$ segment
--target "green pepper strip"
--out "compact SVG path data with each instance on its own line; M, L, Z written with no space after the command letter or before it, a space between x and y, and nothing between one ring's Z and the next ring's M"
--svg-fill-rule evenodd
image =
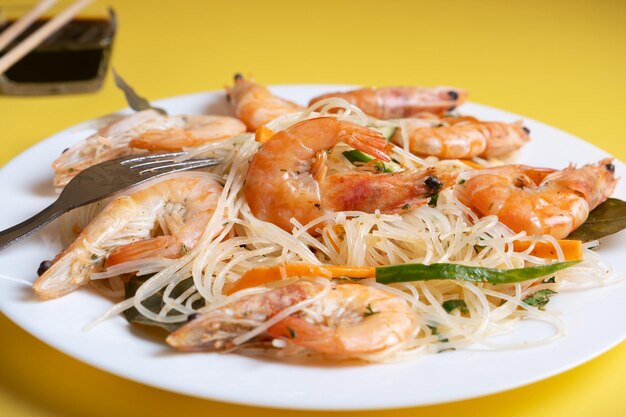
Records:
M356 150L351 150L349 151L344 151L343 154L351 163L360 162L365 163L370 161L374 159L374 158L360 151Z
M439 263L429 265L419 264L405 264L376 267L376 281L385 284L401 282L421 281L447 279L475 282L487 282L493 284L499 284L514 283L542 277L575 265L582 261L569 261L545 265L513 269L499 269L468 266L455 264Z

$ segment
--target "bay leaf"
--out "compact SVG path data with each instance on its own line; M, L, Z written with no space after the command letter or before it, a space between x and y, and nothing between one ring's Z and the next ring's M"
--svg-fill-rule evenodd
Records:
M185 322L171 323L164 323L155 321L141 314L134 306L124 311L124 316L129 323L133 323L163 328L169 332L172 332L187 323ZM165 288L163 288L142 302L142 305L155 314L159 313L165 304L163 301L163 296ZM153 274L139 276L134 276L127 281L125 285L125 299L133 297L136 293L140 286L153 276ZM180 282L173 290L170 294L171 299L179 296L184 292L193 286L193 281L191 277ZM202 306L203 302L199 300L194 303L193 307L198 308ZM175 312L170 315L180 314L181 313Z
M577 229L570 234L567 238L585 241L589 241L593 240L616 233L626 228L626 202L615 198L610 198L590 212L588 219Z

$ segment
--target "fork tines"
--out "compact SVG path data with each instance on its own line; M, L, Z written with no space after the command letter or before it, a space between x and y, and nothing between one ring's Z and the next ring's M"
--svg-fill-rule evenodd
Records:
M153 154L132 157L119 162L132 171L139 170L138 174L141 176L146 175L160 175L177 172L185 170L202 168L219 164L221 161L214 158L190 159L189 160L177 161L177 158L185 155L185 152L171 152L173 153Z

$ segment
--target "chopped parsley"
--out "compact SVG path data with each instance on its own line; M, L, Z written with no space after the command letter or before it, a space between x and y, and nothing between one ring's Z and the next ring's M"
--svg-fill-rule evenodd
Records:
M468 314L469 312L465 301L461 299L452 299L446 301L442 303L442 306L447 313L450 313L456 309L460 309L458 310L463 314Z
M365 317L368 317L372 315L380 313L380 311L374 311L371 306L370 304L367 304L366 308L366 312L362 315Z
M544 289L538 291L522 300L525 304L536 307L540 310L543 310L546 304L550 301L550 297L556 293L555 291L548 289Z
M381 161L376 161L374 164L376 171L382 173L388 172L386 167L384 163Z
M189 251L188 247L187 247L184 242L181 246L179 253L179 256L185 256Z

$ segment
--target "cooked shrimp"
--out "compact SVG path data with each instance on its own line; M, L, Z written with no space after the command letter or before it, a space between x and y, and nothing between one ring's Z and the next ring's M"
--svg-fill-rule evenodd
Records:
M240 74L236 74L234 78L234 86L227 88L227 93L229 100L235 111L237 117L243 121L250 131L254 131L258 128L270 122L278 117L291 113L302 111L304 108L295 103L278 97L274 95L265 87L257 83L251 79L246 79Z
M466 121L465 118L444 118L435 126L425 127L422 119L409 118L402 119L409 142L409 149L412 153L422 156L435 156L441 159L467 159L478 156L487 158L501 156L516 150L529 140L529 130L521 125L521 121L511 124L499 122ZM404 143L402 129L397 129L391 140L400 146Z
M358 210L372 213L376 210L386 213L394 213L427 203L429 197L455 182L456 173L449 169L432 167L420 171L378 174L359 172L332 175L325 178L313 172L313 167L320 171L318 162L337 143L342 142L384 161L390 161L387 152L389 144L379 132L332 117L320 117L299 122L271 137L254 156L249 167L244 190L247 201L253 214L260 219L273 223L288 231L293 227L289 219L294 218L304 225L327 212L353 210Z
M120 119L102 128L94 134L63 152L63 154L53 162L52 167L55 171L54 186L61 189L76 175L81 171L95 164L124 156L152 150L174 151L233 136L245 132L245 127L241 121L230 117L201 115L193 116L164 116L153 110L145 110Z
M35 283L33 287L40 297L46 299L59 297L89 282L91 273L101 270L105 261L107 266L138 259L153 258L178 258L194 247L204 231L213 213L223 187L208 173L185 173L173 175L135 191L128 195L120 196L111 201L80 234L71 245L57 256L50 267ZM157 229L162 235L153 237Z
M328 355L348 357L354 355L373 353L401 344L409 339L415 326L416 316L406 301L381 290L357 284L333 285L331 290L307 307L286 317L269 327L260 339L269 337L282 339L289 343ZM320 291L319 286L309 281L297 281L286 286L243 297L230 304L214 310L207 309L201 310L196 318L166 338L169 344L181 350L198 350L232 348L234 338L252 328L256 324L270 319L282 311L316 295Z
M343 92L325 94L314 98L310 101L310 105L327 98L336 97L342 98L363 110L366 114L379 119L391 119L417 116L421 113L433 113L439 115L452 110L462 103L467 95L466 90L450 87L383 87L381 88L367 88Z
M153 110L145 110L120 119L100 129L94 134L67 149L51 164L55 172L54 186L61 189L76 175L83 170L98 163L143 151L130 149L128 145L130 140L145 129L165 129L171 127L170 121L164 116Z
M531 235L549 234L558 239L565 238L586 220L590 211L606 200L612 194L617 182L614 176L615 169L611 159L605 159L595 164L591 164L578 168L571 166L561 171L537 168L521 165L512 165L499 167L479 172L466 181L461 187L463 199L481 215L497 215L500 221L516 232L524 231Z
M239 120L232 117L204 115L186 115L184 116L173 116L181 119L181 123L182 127L175 127L164 130L152 130L146 131L133 138L130 142L129 147L157 151L161 150L168 151L177 151L185 148L201 146L206 143L217 141L246 132L246 126Z

